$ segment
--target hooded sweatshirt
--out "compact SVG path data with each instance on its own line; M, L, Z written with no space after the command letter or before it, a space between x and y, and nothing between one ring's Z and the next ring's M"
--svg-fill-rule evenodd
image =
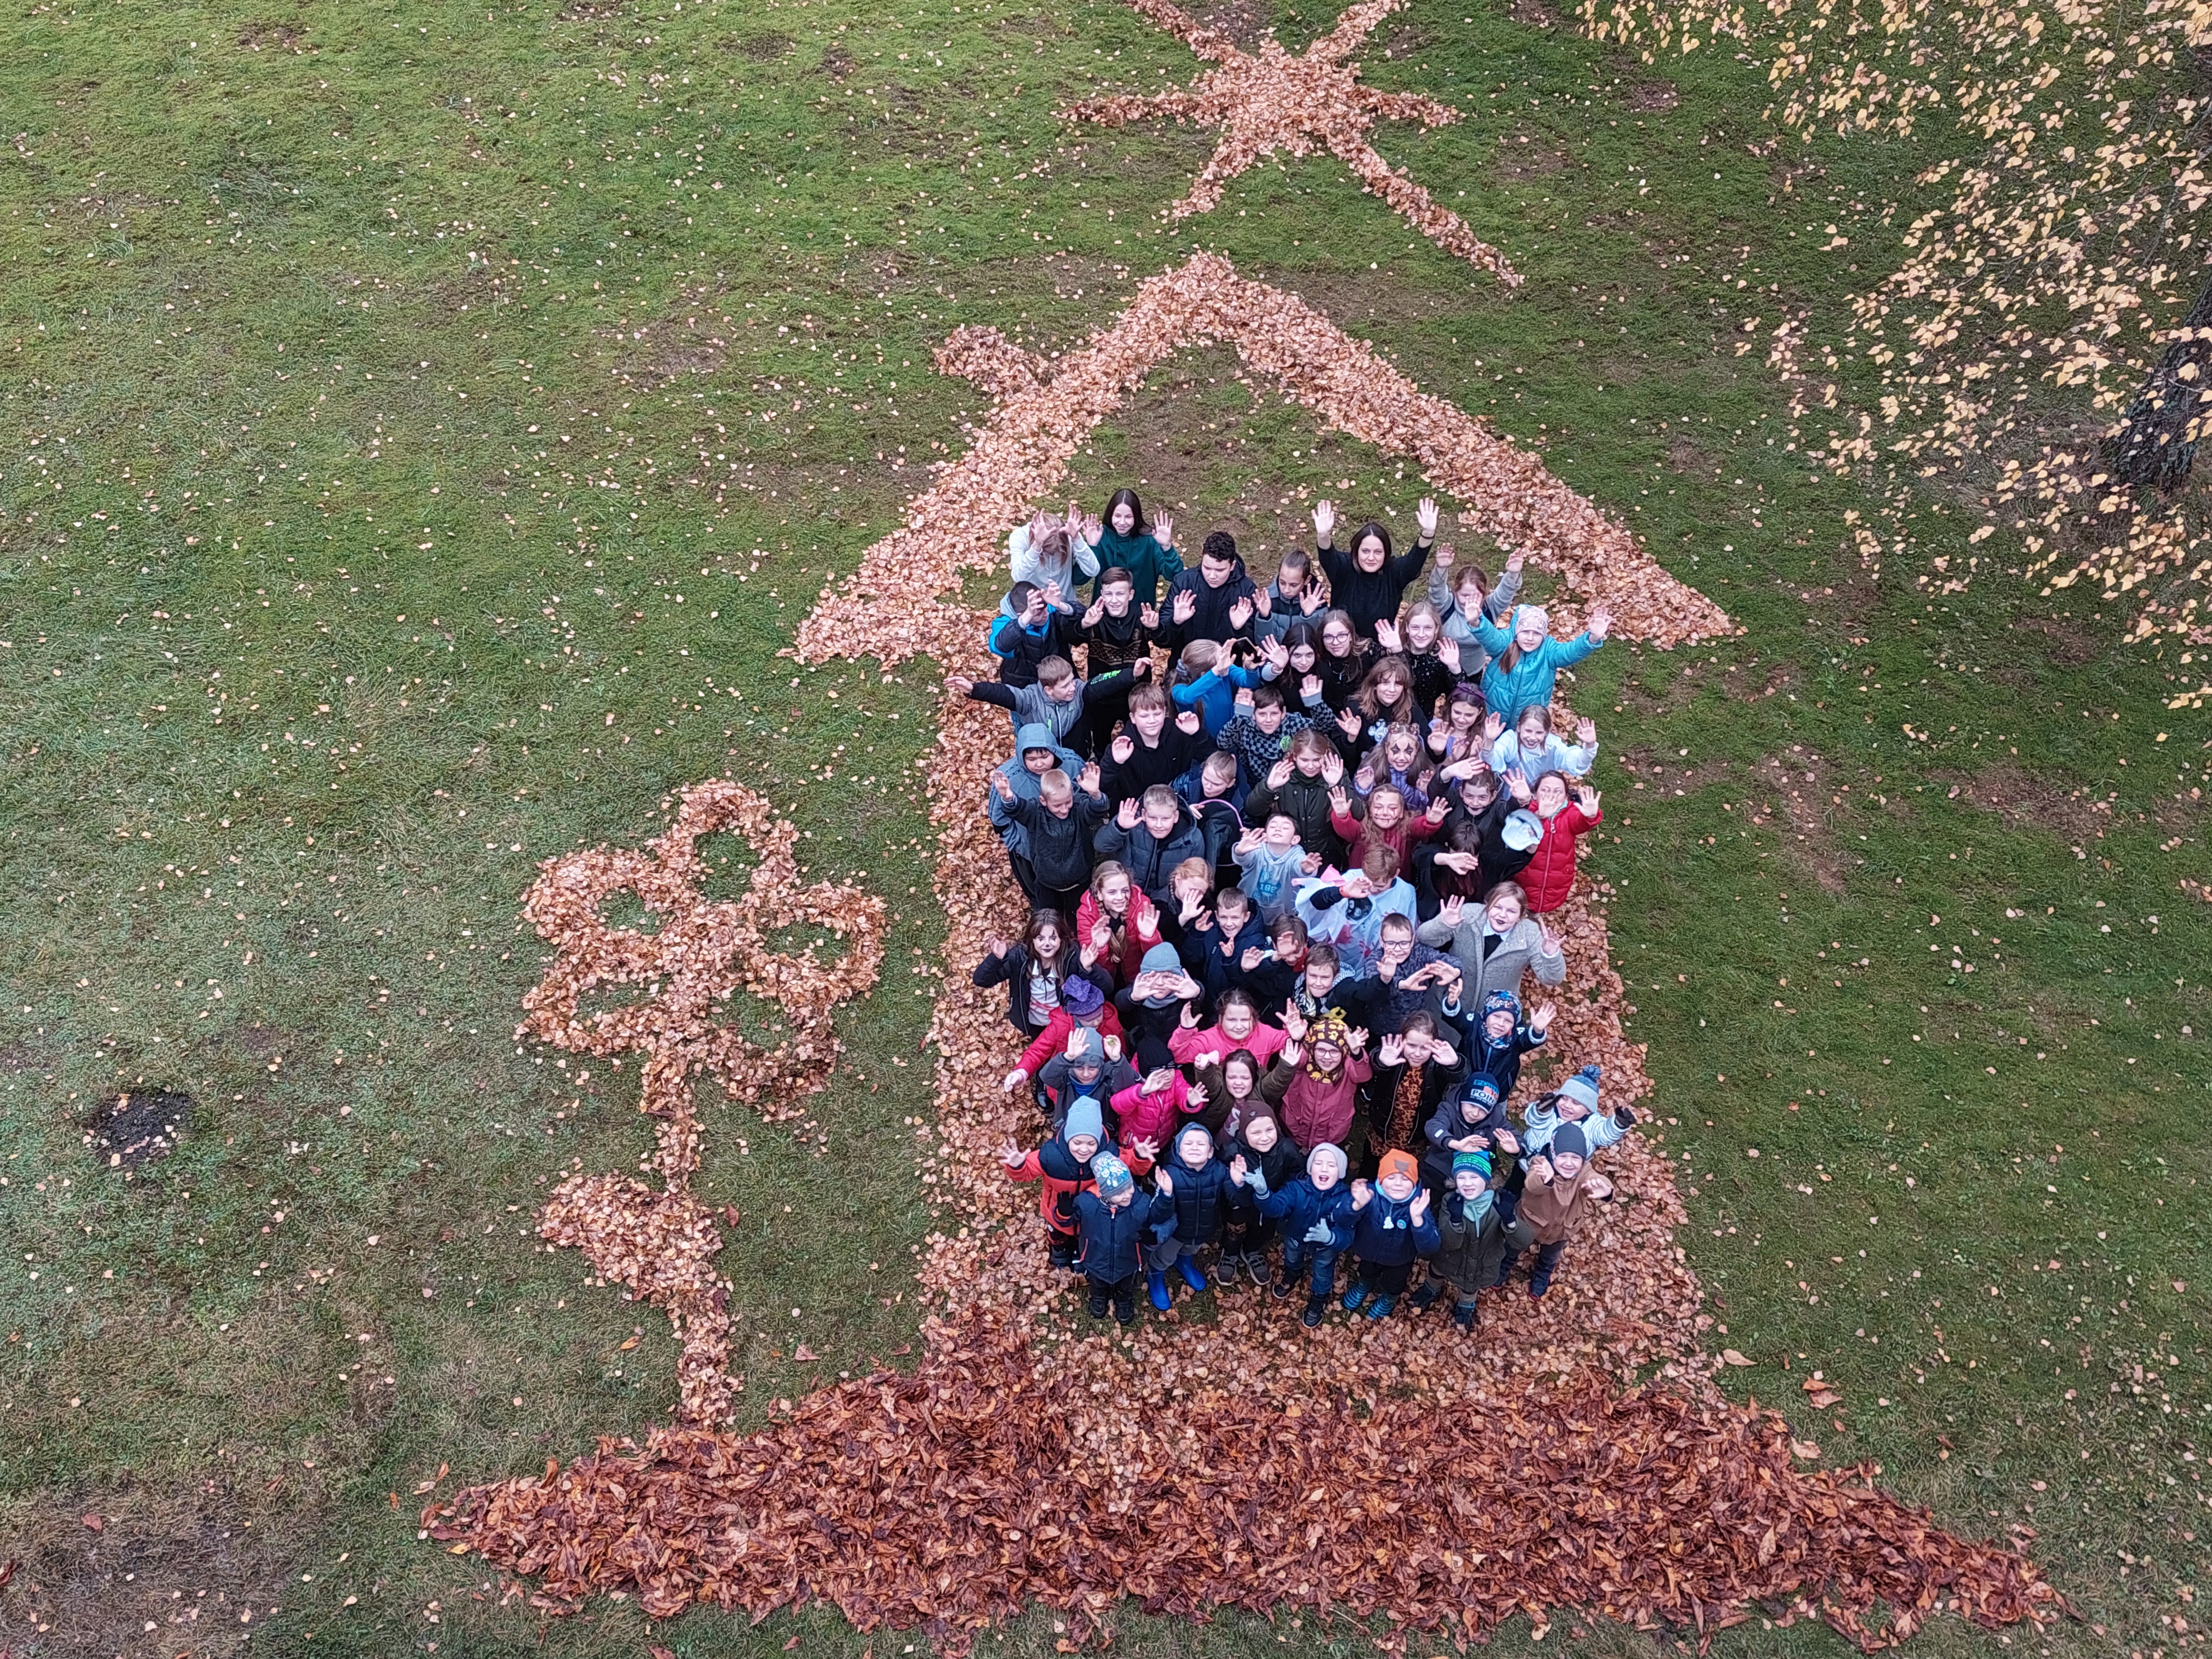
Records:
M995 770L1007 779L1017 801L1037 799L1041 787L1040 775L1030 772L1023 763L1024 753L1033 749L1048 750L1054 755L1056 766L1066 773L1073 784L1085 765L1082 757L1058 741L1050 727L1040 722L1027 722L1017 727L1015 754ZM1026 833L1014 819L1008 804L987 782L986 790L988 816L993 826L1010 851L1026 859L1029 847Z
M1317 550L1318 562L1328 579L1333 605L1346 611L1360 637L1372 638L1377 621L1396 618L1406 587L1419 575L1429 562L1431 544L1424 540L1407 551L1387 556L1379 570L1370 573L1360 569L1353 553L1323 545Z

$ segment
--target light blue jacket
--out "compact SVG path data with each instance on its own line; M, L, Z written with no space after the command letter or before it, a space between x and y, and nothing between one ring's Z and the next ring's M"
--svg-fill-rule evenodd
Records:
M1569 641L1548 637L1534 650L1524 655L1509 671L1499 659L1511 644L1515 630L1511 620L1501 625L1485 616L1478 623L1480 641L1493 658L1483 672L1482 688L1487 707L1510 723L1520 710L1531 706L1548 706L1552 701L1558 670L1579 662L1600 648L1601 643L1585 633Z

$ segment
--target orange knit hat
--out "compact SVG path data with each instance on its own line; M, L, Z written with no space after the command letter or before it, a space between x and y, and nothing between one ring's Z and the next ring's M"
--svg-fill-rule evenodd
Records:
M1378 1182L1396 1174L1419 1185L1419 1171L1418 1164L1409 1152L1395 1149L1382 1155L1380 1160L1377 1176Z

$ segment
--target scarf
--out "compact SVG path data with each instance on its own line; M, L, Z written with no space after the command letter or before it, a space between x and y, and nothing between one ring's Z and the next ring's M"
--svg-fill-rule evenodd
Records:
M1425 1062L1408 1062L1404 1066L1395 1092L1385 1136L1385 1150L1401 1150L1411 1146L1413 1133L1419 1114Z
M1465 1200L1455 1191L1449 1194L1445 1200L1449 1213L1455 1224L1468 1231L1479 1231L1482 1223L1494 1207L1495 1194L1486 1188L1474 1200Z

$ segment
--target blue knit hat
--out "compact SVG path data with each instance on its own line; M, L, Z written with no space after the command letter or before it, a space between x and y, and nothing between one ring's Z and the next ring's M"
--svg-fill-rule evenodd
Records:
M1174 946L1162 942L1152 946L1145 952L1141 964L1141 971L1182 974L1184 965Z
M1068 1140L1086 1136L1096 1141L1103 1141L1103 1110L1097 1097L1085 1095L1075 1099L1069 1107L1063 1129L1063 1139Z
M1513 993L1502 989L1494 989L1485 997L1481 1017L1486 1021L1490 1015L1498 1012L1506 1012L1518 1018L1519 1001Z
M1599 1087L1601 1077L1601 1066L1590 1065L1583 1067L1574 1076L1565 1080L1558 1091L1562 1097L1573 1100L1583 1106L1589 1114L1595 1115L1599 1108Z
M1107 1202L1134 1188L1134 1180L1126 1164L1115 1154L1103 1152L1094 1157L1091 1162L1091 1173L1098 1196Z
M1492 1174L1492 1164L1488 1152L1484 1151L1462 1151L1455 1155L1451 1170L1455 1176L1462 1170L1471 1170L1479 1173L1486 1181Z

